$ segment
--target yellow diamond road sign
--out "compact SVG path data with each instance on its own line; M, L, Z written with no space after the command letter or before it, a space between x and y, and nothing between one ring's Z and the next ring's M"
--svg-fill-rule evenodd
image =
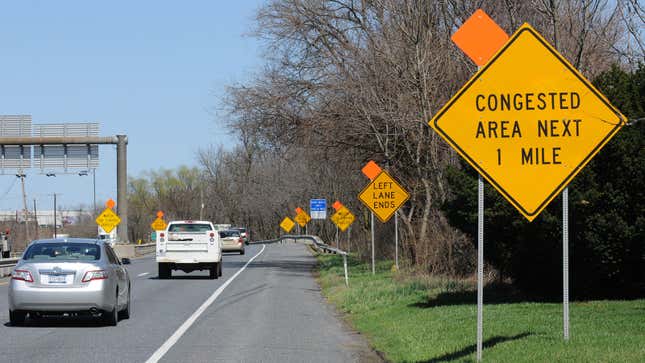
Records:
M288 233L292 230L295 225L295 224L289 217L285 217L280 224L280 226L284 231Z
M107 233L111 232L121 221L118 215L110 208L106 208L96 219L96 223Z
M340 230L344 232L355 220L355 216L343 205L337 212L332 215L331 220L338 226Z
M386 171L382 171L359 195L359 199L377 216L380 221L384 223L388 221L391 217L409 198L408 192L399 185Z
M161 218L157 217L153 223L151 223L151 228L155 231L161 231L166 229L167 225L165 221Z
M533 220L568 184L576 175L625 123L625 117L570 64L528 24L524 24L497 53L440 111L429 123L449 144L528 219Z
M302 227L304 227L311 219L311 218L303 209L301 212L297 214L294 218L297 223Z

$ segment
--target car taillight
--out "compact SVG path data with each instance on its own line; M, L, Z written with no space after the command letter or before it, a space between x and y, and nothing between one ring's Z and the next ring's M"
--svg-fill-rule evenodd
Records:
M240 244L244 242L243 238L241 236L238 241L239 244L240 242Z
M103 270L95 270L93 271L87 271L84 276L82 280L82 282L88 282L94 280L108 279L108 275L107 271Z
M15 280L20 280L28 282L33 282L33 278L30 272L26 270L14 270L11 274L11 278Z

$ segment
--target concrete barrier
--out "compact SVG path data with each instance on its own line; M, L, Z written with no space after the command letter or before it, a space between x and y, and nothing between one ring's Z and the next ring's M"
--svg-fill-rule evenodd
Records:
M149 243L140 245L132 244L117 244L114 246L114 250L120 258L132 258L150 254L155 252L156 244L154 243Z
M18 260L17 258L12 258L14 259L0 259L0 277L8 276L11 272Z

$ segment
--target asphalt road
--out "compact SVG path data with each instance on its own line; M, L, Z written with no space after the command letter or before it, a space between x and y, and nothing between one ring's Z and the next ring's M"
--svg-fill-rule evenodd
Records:
M180 271L173 271L173 280L158 280L154 257L133 260L128 268L132 282L132 317L128 320L121 320L116 327L102 326L100 322L83 318L50 318L39 321L27 320L23 327L14 327L9 325L6 280L0 280L0 362L17 362L163 362L371 362L380 360L367 346L362 338L348 330L324 301L311 272L315 260L302 244L276 245L258 246L247 246L246 255L224 254L223 277L217 280L208 280L207 271L185 274Z

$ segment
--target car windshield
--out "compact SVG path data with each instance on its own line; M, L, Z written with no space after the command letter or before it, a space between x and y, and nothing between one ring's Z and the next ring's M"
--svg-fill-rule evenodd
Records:
M236 230L223 230L225 231L220 231L219 234L221 238L234 237L238 237L240 236L240 232Z
M30 246L25 253L23 257L24 260L44 261L55 260L100 260L100 245L89 243L74 243L60 242L58 243L40 243Z
M169 228L168 232L206 232L212 230L210 224L185 223L180 223L176 224L171 224Z

